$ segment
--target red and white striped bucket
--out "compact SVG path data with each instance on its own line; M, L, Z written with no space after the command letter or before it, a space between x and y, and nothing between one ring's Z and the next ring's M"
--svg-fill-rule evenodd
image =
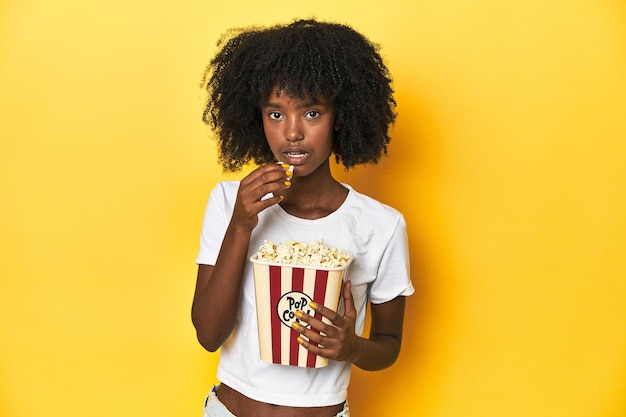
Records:
M270 363L312 368L319 368L328 365L328 359L310 353L296 341L300 334L291 327L293 321L298 321L294 313L299 310L329 323L327 319L314 311L308 304L312 301L335 311L338 307L342 284L347 275L352 256L345 266L331 268L290 265L260 261L251 258L254 274L260 351L261 359Z

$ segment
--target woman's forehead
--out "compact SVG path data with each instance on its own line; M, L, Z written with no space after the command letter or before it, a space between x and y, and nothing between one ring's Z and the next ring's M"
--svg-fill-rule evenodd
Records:
M272 88L268 96L265 100L265 103L269 103L275 99L286 99L307 104L322 104L327 105L332 104L332 100L321 94L311 94L306 91L295 92L287 86L280 86L276 83Z

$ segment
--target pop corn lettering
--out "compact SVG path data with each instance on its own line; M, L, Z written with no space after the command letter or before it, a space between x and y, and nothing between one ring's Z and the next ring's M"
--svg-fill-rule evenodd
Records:
M295 316L295 311L302 311L310 315L312 312L309 306L310 302L312 301L308 295L297 291L293 291L282 295L276 306L276 312L284 325L291 328L292 323L295 321L299 323L301 322ZM309 325L303 324L307 326Z

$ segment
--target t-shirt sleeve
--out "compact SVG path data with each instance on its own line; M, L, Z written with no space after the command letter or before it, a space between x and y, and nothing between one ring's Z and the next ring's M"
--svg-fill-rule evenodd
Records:
M232 215L233 206L224 183L218 183L210 194L203 219L200 240L200 245L199 252L196 259L196 264L214 265L218 256L224 236Z
M400 215L382 256L377 276L370 286L369 293L371 303L378 304L390 301L398 296L408 296L414 293L414 289L410 277L410 261L408 243L407 227L404 218Z

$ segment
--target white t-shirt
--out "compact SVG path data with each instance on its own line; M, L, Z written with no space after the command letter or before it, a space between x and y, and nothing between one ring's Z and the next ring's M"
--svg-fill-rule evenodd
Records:
M277 204L260 213L257 227L252 232L248 258L256 253L266 239L278 243L293 240L309 243L322 238L325 245L347 251L354 255L349 274L357 314L355 331L361 336L364 325L367 299L376 304L390 301L398 296L408 296L414 292L409 273L409 259L406 226L403 216L396 210L360 193L347 186L349 190L346 200L336 211L325 217L313 220L298 218L289 214ZM254 281L251 263L245 265L240 311L237 323L232 333L222 346L217 375L218 379L250 398L271 404L308 407L338 404L346 400L351 367L351 363L332 361L324 368L306 368L268 363L260 360L255 301ZM199 252L196 263L214 265L218 256L222 241L231 218L239 185L237 181L219 182L211 193L204 217Z

